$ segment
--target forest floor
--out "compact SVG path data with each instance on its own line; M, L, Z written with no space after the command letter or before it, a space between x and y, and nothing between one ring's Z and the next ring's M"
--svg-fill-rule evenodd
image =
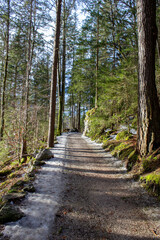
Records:
M127 174L126 170L121 161L113 157L108 153L103 150L100 144L96 144L80 134L68 134L63 144L59 144L54 148L55 157L44 165L36 178L36 192L29 194L28 198L21 203L21 207L23 211L25 210L26 216L17 222L9 224L5 227L3 239L20 240L60 240L64 239L69 240L95 240L115 240L137 240L144 239L142 240L160 239L160 204L156 199L148 195L138 182L133 181L131 175ZM37 195L39 198L37 203L35 203Z

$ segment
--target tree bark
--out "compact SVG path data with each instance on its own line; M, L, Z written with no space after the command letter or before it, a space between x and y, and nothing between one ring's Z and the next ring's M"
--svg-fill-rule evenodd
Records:
M95 95L95 108L97 108L98 104L98 78L99 62L99 1L98 3L97 18L97 35L96 39L97 37L96 42L97 46L96 53L96 80Z
M35 24L36 6L36 0L31 0L30 3L30 19L28 33L28 43L27 60L26 75L25 84L25 88L24 93L25 97L24 108L24 127L22 140L21 153L21 158L24 158L26 161L27 153L27 132L28 118L28 114L29 96L29 88L30 76L32 64L33 54L35 39ZM34 11L34 24L32 24L33 16L33 1L35 2ZM32 30L33 32L33 39L32 36Z
M65 0L64 0L63 5L64 5L63 9L64 7L63 18L63 51L62 66L62 113L61 117L63 115L65 102L65 81L66 65L66 11Z
M54 145L54 137L55 123L55 119L56 101L56 95L57 77L57 71L58 57L59 47L60 29L60 24L61 8L62 0L58 0L57 5L56 22L55 42L54 51L53 63L52 70L51 86L50 103L49 121L49 125L48 140L48 147L53 147Z
M61 71L61 60L60 55L59 53L58 66L58 94L59 102L58 117L57 131L57 135L61 135L62 123L62 88L61 84L62 86L61 80L62 82Z
M62 131L63 120L63 116L65 100L65 78L66 62L66 13L65 4L65 0L63 2L63 48L62 65L62 85L61 90L59 94L59 107L58 122L58 126L57 131L58 129L58 134L61 135Z
M80 123L81 117L81 101L79 99L78 106L78 120L77 118L78 122L78 130L80 133L81 129L81 125Z
M155 53L157 33L156 22L156 0L137 0L137 9L138 31L138 42L139 64L139 92L138 94L139 98L138 103L139 107L138 112L138 130L137 147L139 152L142 157L149 153L153 150L160 146L160 109L155 80Z
M9 53L9 38L10 22L10 0L7 1L8 6L7 13L7 17L6 28L7 26L6 33L6 53L4 67L4 74L2 88L1 105L1 121L0 136L0 140L4 139L3 138L4 132L5 114L5 102L6 86L8 70Z

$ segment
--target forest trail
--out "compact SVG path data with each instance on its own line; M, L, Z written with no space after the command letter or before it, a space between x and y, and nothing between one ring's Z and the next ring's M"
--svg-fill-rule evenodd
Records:
M139 184L132 181L130 175L126 171L121 162L102 149L101 145L93 142L77 133L71 133L59 137L59 142L53 150L55 157L50 160L42 168L37 175L35 183L36 193L29 193L27 197L21 204L21 209L25 212L26 216L17 222L8 224L5 228L4 232L5 236L3 239L18 240L60 240L64 239L69 240L123 240L142 240L160 239L155 235L153 231L159 234L160 219L159 221L160 212L159 203L153 198L149 197Z
M72 134L68 136L66 148L66 162L64 170L66 182L67 180L66 190L63 198L62 205L57 214L55 230L52 239L59 240L65 239L70 240L88 240L86 239L94 240L107 240L111 239L116 240L137 240L141 239L145 240L158 239L153 232L153 230L157 230L156 225L160 224L158 221L160 212L156 205L154 198L149 198L145 191L137 184L132 181L130 175L127 174L124 167L122 166L122 162L113 157L108 153L104 152L100 144L99 145L92 142L87 138L83 137L83 139L80 134ZM149 220L147 214L152 208L152 215ZM157 212L153 214L154 210L159 211ZM146 213L142 210L146 208Z

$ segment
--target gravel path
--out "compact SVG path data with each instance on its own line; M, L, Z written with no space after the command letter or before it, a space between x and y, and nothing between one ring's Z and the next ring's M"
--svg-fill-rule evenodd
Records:
M6 239L15 240L93 240L143 240L160 239L156 234L160 234L160 209L159 205L154 198L149 197L139 184L132 181L130 175L126 171L121 162L104 151L101 146L78 134L73 133L59 137L59 143L53 150L56 157L47 162L38 173L34 184L36 189L36 193L29 193L27 197L20 206L22 210L27 216L16 222L8 224L3 232Z
M120 240L144 240L159 239L157 235L159 230L158 228L160 212L159 205L153 198L149 197L146 193L138 184L133 182L130 177L126 172L120 161L112 157L109 153L105 153L101 146L91 142L86 138L82 138L80 134L70 134L68 137L66 149L66 161L64 169L64 178L67 185L61 206L57 214L55 223L53 236L51 240L55 239L56 240L65 239L69 240L88 239L98 239L105 240L109 239Z

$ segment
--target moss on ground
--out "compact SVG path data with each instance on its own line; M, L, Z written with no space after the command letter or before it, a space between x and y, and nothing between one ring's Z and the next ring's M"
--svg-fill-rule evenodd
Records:
M131 171L133 167L136 163L138 160L138 155L137 150L133 148L133 152L132 150L131 152L128 156L127 166L126 164L126 166L128 171Z
M155 170L160 167L160 154L156 155L153 154L147 157L142 159L143 174L144 173L151 172Z
M116 141L117 139L118 141L121 140L129 140L129 139L132 135L126 130L119 132L116 137Z
M87 118L89 130L88 129L87 136L94 140L103 143L103 148L107 151L111 152L112 155L121 159L125 162L127 170L131 173L134 179L137 180L141 179L141 180L148 191L152 192L155 196L160 196L160 148L151 154L144 158L140 157L136 149L136 140L137 142L136 136L132 135L128 130L124 130L116 134L119 127L120 123L117 119L114 119L114 117L118 118L118 116L113 115L111 116L106 114L106 111L102 119L102 114L99 108L94 108L87 112ZM132 127L136 128L137 122L137 117L132 122ZM115 140L111 140L112 137L117 135ZM121 124L123 124L122 119L120 117ZM126 121L126 115L124 119Z
M160 197L160 169L157 170L144 176L143 177L142 175L140 179L143 184L144 187L151 193L156 196Z

